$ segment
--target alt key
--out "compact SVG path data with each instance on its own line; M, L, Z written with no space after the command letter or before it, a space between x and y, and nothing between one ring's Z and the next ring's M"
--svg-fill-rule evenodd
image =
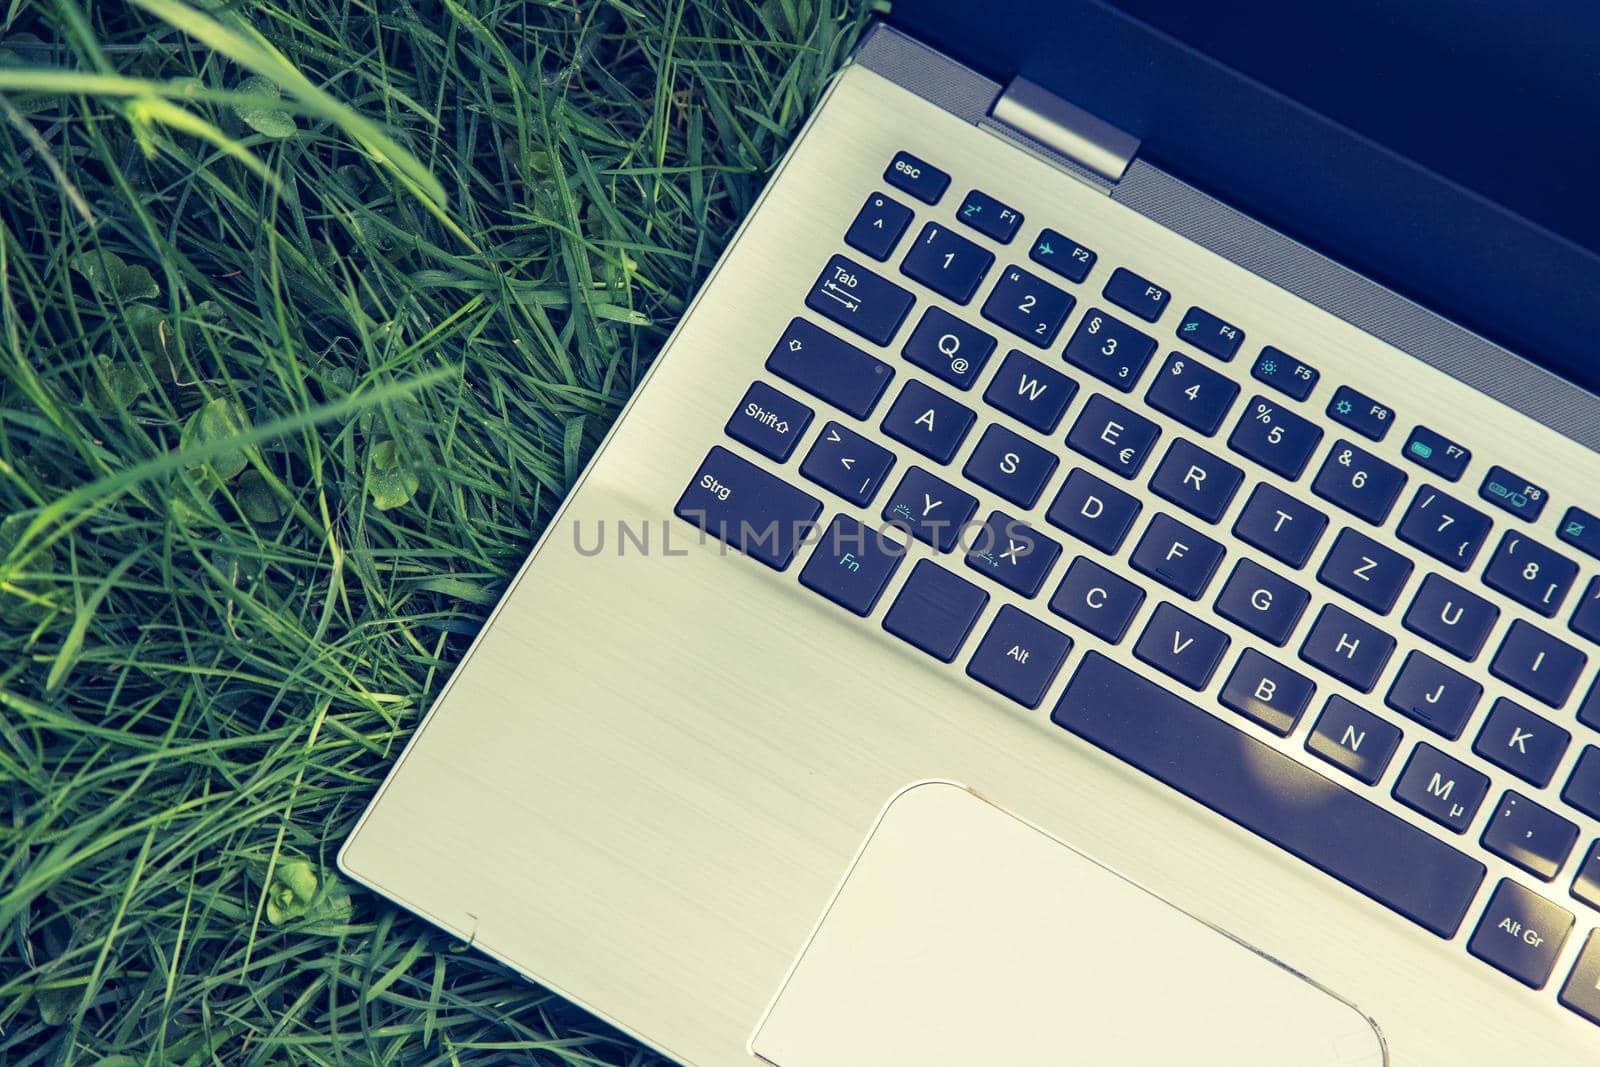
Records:
M1574 923L1572 914L1511 880L1500 881L1468 945L1471 954L1534 989L1540 989L1545 986Z

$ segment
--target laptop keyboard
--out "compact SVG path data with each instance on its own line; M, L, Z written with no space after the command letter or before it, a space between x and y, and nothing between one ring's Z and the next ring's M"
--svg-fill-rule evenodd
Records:
M1600 922L1600 683L1580 698L1577 687L1600 640L1600 519L1572 505L1549 540L1534 527L1549 500L1539 485L1492 465L1471 495L1471 452L1440 429L1414 424L1397 453L1388 441L1402 413L1270 345L1246 362L1247 336L1216 309L1175 300L1171 291L977 189L952 198L955 226L926 216L950 194L951 178L937 167L902 151L840 233L846 250L826 262L764 364L772 379L753 382L675 508L680 517L781 573L805 553L800 585L859 617L882 610L882 630L1029 710L1057 691L1049 719L1446 939L1471 921L1470 954L1535 989L1546 985L1575 922ZM1472 916L1492 856L1518 874L1497 884L1484 911ZM1456 668L1480 665L1508 688L1485 709L1485 688ZM1090 649L1071 662L1074 635L1092 635L1117 655ZM1428 742L1458 742L1473 730L1470 761ZM1553 620L1541 626L1517 617L1491 647L1502 614ZM1302 732L1300 759L1273 742ZM908 540L928 547L903 576ZM1556 774L1572 746L1583 746L1564 782ZM782 467L781 476L739 454L744 448ZM1224 619L1255 639L1244 646L1220 625ZM1378 542L1376 531L1389 529L1408 552ZM1006 602L980 627L991 598L1008 594ZM1123 558L1128 577L1102 565Z

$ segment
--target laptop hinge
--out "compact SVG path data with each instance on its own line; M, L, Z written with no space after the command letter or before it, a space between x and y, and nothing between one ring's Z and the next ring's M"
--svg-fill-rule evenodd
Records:
M993 122L1057 154L1113 184L1121 180L1141 144L1138 139L1021 76L1013 79L995 100L989 115Z

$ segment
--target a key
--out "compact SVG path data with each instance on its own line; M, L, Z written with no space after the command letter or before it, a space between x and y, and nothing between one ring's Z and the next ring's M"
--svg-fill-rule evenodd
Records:
M1387 406L1377 402L1348 386L1340 386L1330 401L1326 413L1331 419L1374 441L1382 441L1393 422L1393 411Z
M1219 695L1222 704L1280 736L1286 736L1292 732L1315 694L1315 685L1306 677L1248 647L1242 653L1233 671L1225 682Z
M974 534L966 558L967 565L1022 596L1029 597L1036 595L1061 551L1059 543L1000 511L993 511Z
M1239 386L1229 378L1191 358L1177 353L1171 353L1145 396L1146 403L1197 432L1209 436L1215 435L1226 417L1239 393Z
M1479 842L1490 851L1545 881L1551 881L1566 861L1578 837L1578 826L1513 790L1507 790L1501 799Z
M1126 268L1117 268L1106 283L1102 294L1107 300L1149 322L1157 321L1170 300L1170 293L1130 270Z
M1247 559L1241 559L1220 593L1215 605L1217 613L1277 646L1285 645L1310 601L1310 593Z
M880 428L886 435L915 449L936 462L944 464L951 460L962 444L976 419L975 412L918 381L908 380L884 418Z
M1196 306L1190 308L1180 322L1175 332L1179 338L1202 351L1223 361L1231 361L1244 341L1244 332L1213 314Z
M887 345L898 330L914 302L913 294L843 256L835 255L830 260L806 296L806 307L879 345Z
M1490 785L1489 778L1426 743L1418 743L1396 781L1392 795L1407 806L1458 834L1464 834L1480 807Z
M1490 665L1491 674L1553 708L1563 707L1589 660L1586 654L1522 620L1515 620L1509 629Z
M1308 398L1318 382L1320 375L1316 369L1283 351L1270 345L1264 347L1252 368L1252 377L1276 389L1295 400L1302 401Z
M1328 524L1327 516L1310 505L1262 482L1255 488L1232 529L1235 536L1291 567L1299 569L1309 560Z
M1410 560L1353 529L1345 529L1340 533L1318 573L1318 581L1340 592L1380 615L1386 615L1392 609L1414 568Z
M1191 600L1199 600L1224 557L1225 551L1222 545L1165 514L1156 514L1130 557L1131 566Z
M1209 523L1217 523L1231 503L1244 479L1243 470L1183 439L1175 439L1151 479L1150 488L1157 495Z
M1023 269L1013 266L1003 272L980 311L984 318L1042 348L1049 347L1055 339L1075 303L1075 298Z
M803 319L795 318L790 324L764 364L769 371L851 416L861 420L870 413L894 376L891 366Z
M1570 629L1575 633L1593 642L1600 643L1600 578L1592 578L1580 600L1569 623Z
M835 422L829 422L824 427L799 467L802 476L820 485L857 506L864 506L872 500L894 463L894 456L888 450Z
M1049 604L1050 610L1111 644L1120 643L1145 597L1143 590L1085 557L1079 557L1072 562Z
M957 209L956 217L963 223L1001 243L1010 243L1023 221L1024 216L982 191L973 189Z
M1139 500L1078 467L1070 472L1046 514L1046 521L1107 554L1117 553L1143 506Z
M868 615L905 556L906 546L848 516L838 515L828 526L799 576L801 584L856 615Z
M1306 741L1307 750L1368 785L1376 783L1388 766L1401 740L1400 730L1341 696L1331 695Z
M1484 582L1492 588L1507 595L1520 604L1546 617L1553 617L1559 610L1578 572L1577 564L1516 531L1506 531L1483 575Z
M1136 477L1152 451L1161 431L1155 423L1102 396L1094 395L1083 407L1067 438L1067 445L1125 478Z
M1093 251L1052 229L1044 228L1031 249L1030 256L1032 260L1072 282L1079 283L1087 277L1097 258Z
M1547 983L1574 924L1573 915L1510 879L1502 879L1467 945L1470 954L1533 989L1542 989Z
M966 674L1029 709L1037 708L1064 661L1072 642L1066 635L1012 606L1004 605L999 611L968 665Z
M1561 794L1563 801L1587 815L1600 820L1600 748L1590 745L1583 750L1570 774Z
M1522 478L1503 467L1495 466L1489 470L1480 488L1480 496L1513 515L1528 522L1538 521L1547 500L1547 495L1541 487Z
M962 305L969 303L994 261L993 254L966 238L937 223L930 222L924 225L901 265L901 272L947 298Z
M1117 389L1127 393L1135 387L1156 348L1155 339L1128 326L1097 308L1089 308L1068 343L1063 355L1067 361Z
M957 544L963 529L975 512L978 502L976 498L920 468L914 466L909 468L886 504L882 514L884 520L901 528L917 539L943 552L950 552Z
M1020 351L1012 350L999 367L983 396L985 402L1034 429L1047 434L1054 432L1078 388L1076 381Z
M925 559L918 562L884 617L883 629L900 639L946 663L952 662L967 638L989 597L984 590L931 561Z
M1459 481L1471 459L1471 451L1427 427L1419 426L1414 429L1403 450L1406 458L1435 474L1452 482Z
M1343 439L1335 443L1312 485L1314 493L1371 524L1380 525L1385 522L1408 478L1405 472Z
M989 425L963 468L964 476L1020 507L1030 510L1038 499L1058 462L1055 455L1000 425Z
M948 383L962 390L969 389L981 373L996 345L994 338L938 307L928 307L902 349L902 356L909 362L928 371Z
M1498 698L1473 745L1474 752L1531 784L1542 788L1549 783L1570 742L1571 733L1507 699Z
M1158 605L1134 649L1137 658L1192 689L1204 690L1231 643L1226 635L1170 604Z
M786 570L802 540L809 536L822 507L821 501L792 486L723 447L713 446L674 508L675 515L776 570Z
M1298 480L1323 436L1322 428L1286 409L1276 401L1255 395L1246 407L1244 415L1229 438L1230 448L1289 481Z
M845 242L853 248L880 262L887 260L912 220L913 211L880 192L869 196L845 234Z
M1430 575L1425 578L1402 621L1406 628L1469 663L1479 655L1500 614L1500 609L1488 601L1437 575Z
M752 383L724 428L728 436L747 445L758 452L781 463L787 460L813 418L812 409L765 383L760 381Z
M1492 525L1489 516L1425 485L1419 487L1397 530L1397 535L1402 541L1421 549L1434 558L1459 571L1465 571L1472 565L1489 533Z
M949 174L904 151L900 151L893 157L884 174L884 181L930 205L937 203L950 183Z
M1459 738L1482 697L1483 686L1419 651L1409 653L1386 697L1387 705L1419 723L1452 740Z
M1371 692L1392 655L1396 643L1394 638L1371 626L1335 605L1324 605L1300 650L1301 658L1362 692Z

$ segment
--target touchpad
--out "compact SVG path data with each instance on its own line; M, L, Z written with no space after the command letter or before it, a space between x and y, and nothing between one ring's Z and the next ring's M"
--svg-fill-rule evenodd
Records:
M902 791L884 812L752 1039L753 1053L779 1067L961 1067L1002 1063L1372 1067L1386 1063L1385 1047L1372 1023L1350 1004L1118 875L961 786L929 781Z

